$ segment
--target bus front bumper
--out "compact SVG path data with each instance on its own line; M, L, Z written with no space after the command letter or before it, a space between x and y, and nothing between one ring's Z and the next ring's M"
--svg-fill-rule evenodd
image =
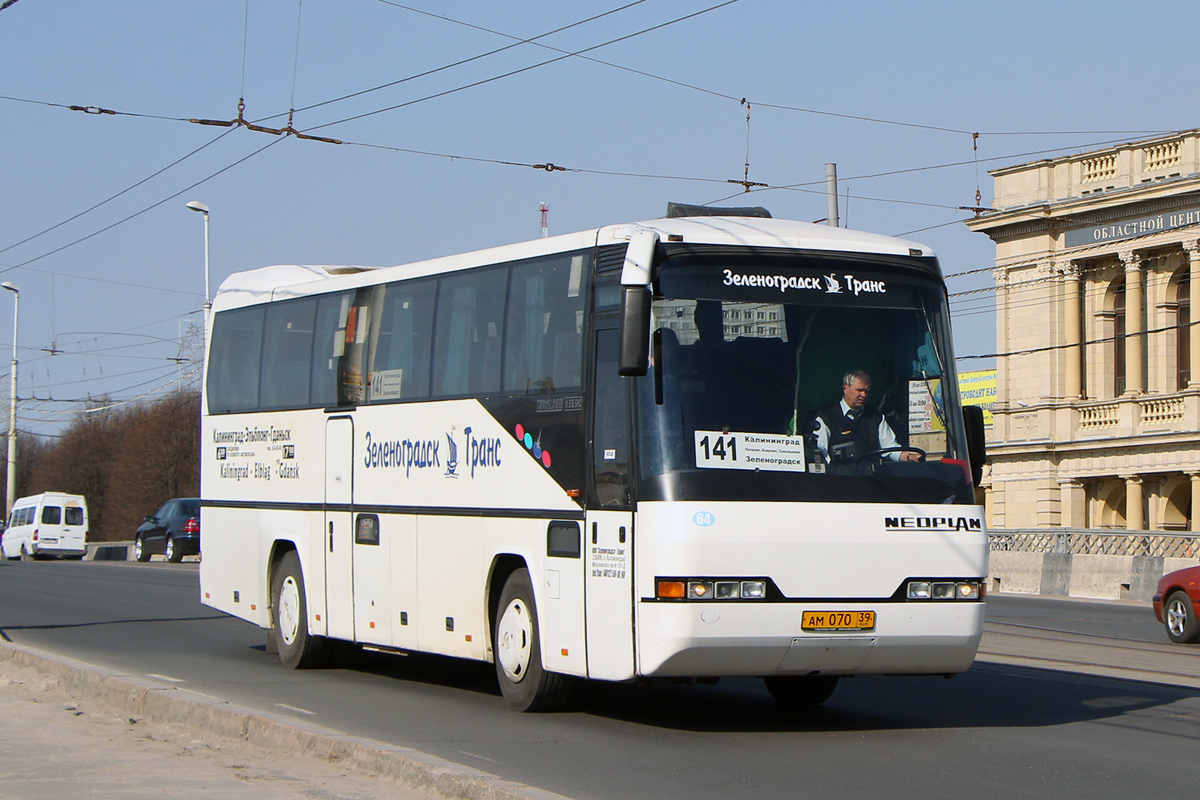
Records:
M977 602L963 602L763 604L757 603L680 603L644 602L639 604L638 676L645 677L712 677L729 676L899 674L956 674L971 667L982 635L985 604ZM876 624L869 630L803 630L801 621L804 611L832 612L873 610Z

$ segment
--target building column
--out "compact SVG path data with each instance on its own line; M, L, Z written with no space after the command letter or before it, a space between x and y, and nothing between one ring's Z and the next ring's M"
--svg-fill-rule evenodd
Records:
M1060 492L1060 507L1061 511L1060 522L1061 526L1067 528L1083 528L1087 527L1086 518L1086 496L1085 485L1080 481L1072 479L1058 480Z
M1082 269L1078 263L1072 261L1063 271L1064 313L1066 356L1064 394L1070 400L1076 400L1083 397L1082 376L1082 320L1080 294Z
M1136 531L1141 531L1145 529L1143 510L1143 479L1139 476L1121 476L1126 485L1126 514L1127 530Z
M1189 381L1188 388L1200 388L1200 323L1200 286L1200 241L1190 241L1183 244L1189 263L1189 346ZM1192 499L1195 500L1195 492Z
M1200 532L1200 473L1194 472L1189 472L1188 475L1190 482L1190 494L1191 500L1189 512L1189 529L1193 532Z
M1144 390L1144 357L1145 347L1143 322L1144 316L1144 306L1141 261L1140 255L1132 251L1126 251L1119 254L1125 268L1125 333L1126 394L1141 394Z

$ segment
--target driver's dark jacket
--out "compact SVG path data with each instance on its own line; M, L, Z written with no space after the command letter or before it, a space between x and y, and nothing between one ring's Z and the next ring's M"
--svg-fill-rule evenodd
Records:
M852 418L842 413L841 403L837 402L819 409L817 415L830 431L827 449L831 460L835 459L834 453L843 452L847 449L839 447L853 441L853 447L848 455L862 455L880 450L879 431L882 415L875 411L864 408L856 417Z

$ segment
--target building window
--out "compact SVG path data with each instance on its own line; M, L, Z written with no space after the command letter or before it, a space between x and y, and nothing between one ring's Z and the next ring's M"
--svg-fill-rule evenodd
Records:
M1120 279L1113 284L1113 318L1114 394L1118 397L1124 393L1127 385L1126 374L1126 285L1124 279Z
M1184 390L1190 382L1190 277L1186 267L1179 276L1177 282L1175 339L1176 337L1176 390Z

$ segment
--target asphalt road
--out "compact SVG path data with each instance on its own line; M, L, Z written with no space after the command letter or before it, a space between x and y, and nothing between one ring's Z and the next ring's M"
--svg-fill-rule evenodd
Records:
M199 605L195 564L0 563L0 635L15 643L178 685L229 701L418 750L581 800L600 798L724 800L731 797L922 798L945 793L989 797L1168 797L1200 786L1200 691L1175 684L1200 671L1200 648L1169 645L1148 606L992 597L982 663L957 679L857 677L843 682L827 705L803 717L778 709L757 680L726 680L715 686L587 686L567 712L527 716L508 711L495 689L491 666L430 657L367 655L352 668L290 672L263 651L263 631ZM1081 674L1079 670L1135 674L1155 683ZM1109 653L1136 664L1127 669L1106 663Z

